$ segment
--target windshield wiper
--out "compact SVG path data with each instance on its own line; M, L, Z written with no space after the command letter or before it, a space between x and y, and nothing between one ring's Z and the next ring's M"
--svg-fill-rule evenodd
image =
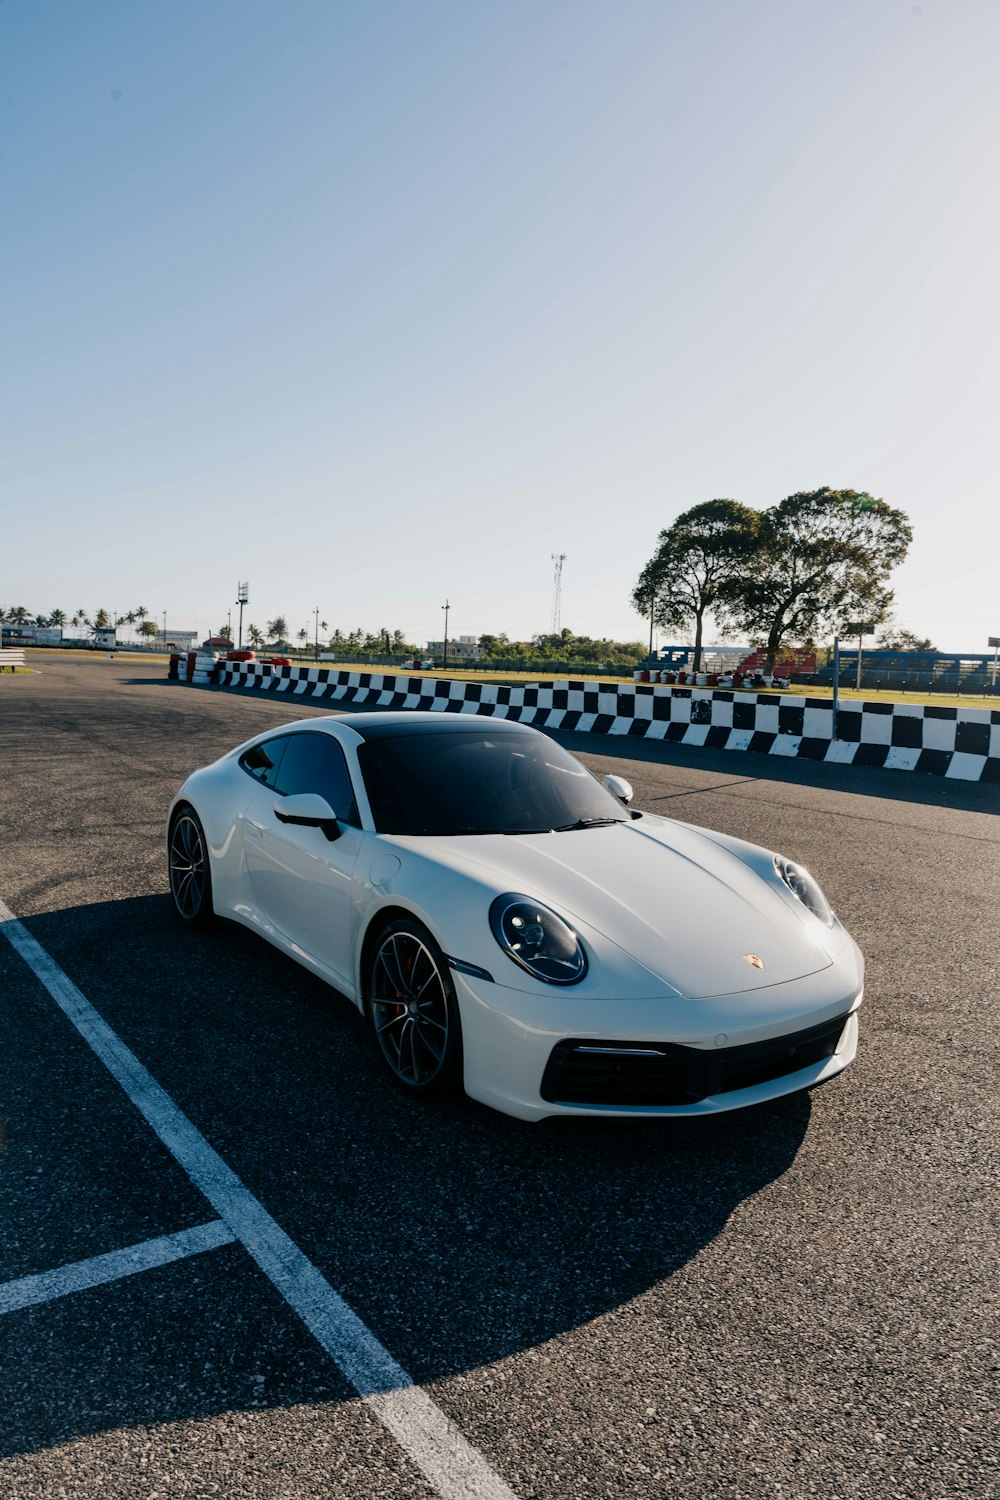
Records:
M493 835L518 836L551 831L545 828L510 828L492 826L488 827L454 827L445 831L446 836L472 836Z
M552 830L556 832L573 831L592 827L607 826L623 823L626 819L605 817L582 818L567 824L558 826Z

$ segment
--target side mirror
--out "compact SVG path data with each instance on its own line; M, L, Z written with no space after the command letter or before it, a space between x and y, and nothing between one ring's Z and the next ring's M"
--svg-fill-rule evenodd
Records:
M623 778L613 775L607 775L601 778L601 784L626 806L630 803L634 794L631 784Z
M283 824L320 828L328 840L333 841L340 837L341 831L333 810L325 798L315 793L301 793L288 796L275 803L273 809L275 817Z

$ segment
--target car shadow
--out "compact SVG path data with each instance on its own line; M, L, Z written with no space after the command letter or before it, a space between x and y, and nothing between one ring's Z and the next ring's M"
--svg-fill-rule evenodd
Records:
M763 1107L701 1119L632 1123L563 1120L530 1127L461 1099L419 1103L396 1090L370 1049L360 1016L351 1004L251 933L224 921L196 933L178 925L165 895L74 908L29 919L30 930L284 1229L416 1381L424 1384L518 1354L608 1314L671 1277L715 1240L742 1204L789 1170L809 1125L810 1096L799 1094ZM239 1246L2 1318L14 1354L0 1455L30 1452L83 1434L258 1406L347 1399L349 1390ZM113 1177L130 1173L130 1146L124 1136L102 1168ZM100 1112L109 1077L95 1067L91 1110ZM30 1217L17 1228L22 1243L34 1232ZM176 1229L165 1209L157 1234ZM37 1271L52 1269L39 1245ZM66 1027L66 1048L84 1046ZM56 1029L65 1023L45 995ZM155 1208L157 1177L148 1184Z

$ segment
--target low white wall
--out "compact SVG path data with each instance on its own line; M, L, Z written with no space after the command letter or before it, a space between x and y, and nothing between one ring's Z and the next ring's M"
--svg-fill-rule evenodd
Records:
M219 662L219 681L226 685L304 697L399 708L496 715L547 728L611 734L933 774L965 780L1000 782L1000 711L850 700L841 705L834 739L830 699L724 690L566 680L545 686L496 684L308 666L272 667L255 662Z

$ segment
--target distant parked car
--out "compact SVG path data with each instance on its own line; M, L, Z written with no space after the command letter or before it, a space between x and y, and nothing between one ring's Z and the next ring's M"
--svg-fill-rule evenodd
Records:
M307 719L268 730L191 775L171 803L167 829L169 880L176 912L190 926L217 914L242 923L348 996L363 1011L376 1054L397 1084L415 1096L459 1084L474 1098L516 1117L702 1115L743 1107L819 1085L846 1069L856 1053L864 961L810 873L787 858L725 835L628 808L632 788L614 776L598 780L548 735L507 720L393 711Z

